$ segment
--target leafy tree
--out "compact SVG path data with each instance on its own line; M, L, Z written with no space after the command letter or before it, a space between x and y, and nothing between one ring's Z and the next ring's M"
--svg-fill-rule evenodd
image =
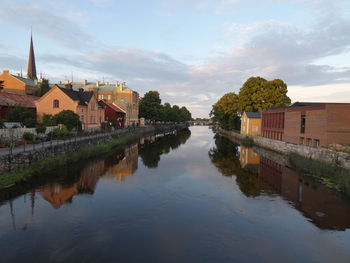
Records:
M158 91L150 91L145 94L143 98L141 98L139 106L139 116L149 120L154 120L156 121L161 120L161 108L162 108L161 104L161 100Z
M49 126L53 126L57 125L55 118L54 119L53 115L49 114L44 114L43 117L43 124L48 127Z
M192 120L192 116L191 114L186 107L184 107L184 106L180 108L180 121L183 122Z
M56 124L64 124L66 128L70 131L74 128L75 128L79 130L81 129L81 123L79 115L70 110L64 110L54 116L53 118Z
M239 102L238 95L232 92L226 94L222 97L213 105L212 109L213 110L209 113L213 120L219 123L220 127L226 130L240 130Z
M44 95L44 94L50 90L49 81L50 80L44 79L43 79L39 87L34 91L34 95L40 97Z
M35 112L31 109L26 108L21 106L16 106L9 111L6 116L6 120L10 122L19 122L27 127L35 127L37 117Z
M287 94L287 86L281 79L277 79L270 81L260 77L251 77L245 82L240 90L238 97L239 101L239 106L240 112L249 111L257 111L266 110L272 107L281 107L290 105L291 101Z

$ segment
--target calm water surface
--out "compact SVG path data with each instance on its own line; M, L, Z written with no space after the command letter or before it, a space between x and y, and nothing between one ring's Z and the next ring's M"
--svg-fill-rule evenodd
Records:
M350 262L350 203L339 195L308 179L301 177L292 170L265 156L260 156L251 150L235 145L226 139L217 137L206 127L192 127L191 131L161 138L147 137L136 144L116 152L108 157L65 168L35 182L7 192L0 192L0 262Z

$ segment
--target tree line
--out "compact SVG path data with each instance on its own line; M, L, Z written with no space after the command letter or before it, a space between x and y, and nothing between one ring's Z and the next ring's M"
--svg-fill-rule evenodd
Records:
M180 107L177 105L170 106L172 105L170 103L166 103L162 104L161 102L160 95L158 91L149 91L140 99L139 110L139 117L148 120L154 121L177 122L183 122L192 120L192 116L186 107Z
M288 91L286 83L282 80L276 79L269 81L260 77L251 77L242 86L238 94L230 92L221 97L212 107L210 114L211 118L215 121L218 122L220 127L227 130L240 130L240 118L243 112L255 112L267 110L274 107L280 107L289 106L291 102L290 98L286 95Z

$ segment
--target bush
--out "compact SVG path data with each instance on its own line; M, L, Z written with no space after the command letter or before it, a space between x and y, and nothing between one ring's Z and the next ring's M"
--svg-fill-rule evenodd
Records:
M70 132L73 128L74 128L80 131L82 127L80 126L82 126L79 115L70 110L64 110L54 116L53 118L57 124L64 124Z
M53 116L54 115L48 114L44 114L43 117L43 124L46 126L56 126L57 124L56 125L56 121Z
M42 125L38 125L36 128L37 135L38 134L44 134L46 131L46 126L41 124Z
M36 114L34 110L20 106L16 106L12 108L11 108L9 112L7 113L6 118L8 122L19 122L27 127L35 127L36 121Z
M51 134L50 134L52 139L63 139L69 137L69 133L66 127L62 126L61 128L57 128L53 130Z
M23 137L24 140L29 141L33 141L34 139L34 134L30 132L24 132L22 137Z
M112 128L110 124L108 123L110 122L102 122L101 125L101 130L105 132L110 131L111 131Z

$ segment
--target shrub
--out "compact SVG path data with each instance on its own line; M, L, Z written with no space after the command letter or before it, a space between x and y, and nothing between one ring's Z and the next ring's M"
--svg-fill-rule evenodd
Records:
M7 121L12 122L19 122L26 126L27 127L35 127L36 121L36 114L34 110L20 106L16 106L12 108L9 111L6 116Z
M29 141L33 141L34 139L34 134L30 132L24 132L22 137L23 137L24 140Z
M110 131L111 131L111 127L112 128L110 124L108 123L110 122L102 122L101 125L101 130L105 132Z
M43 117L43 124L46 126L56 126L57 124L56 125L56 121L53 116L54 115L48 114L44 114Z
M79 132L81 129L81 123L79 115L70 110L64 110L54 116L53 118L57 124L64 124L70 132L73 128L74 128L78 130Z
M36 129L37 134L44 134L46 131L46 126L42 124L41 124L37 126Z
M51 138L56 139L63 139L69 137L69 133L66 127L62 126L61 128L57 128L53 130L51 134Z

